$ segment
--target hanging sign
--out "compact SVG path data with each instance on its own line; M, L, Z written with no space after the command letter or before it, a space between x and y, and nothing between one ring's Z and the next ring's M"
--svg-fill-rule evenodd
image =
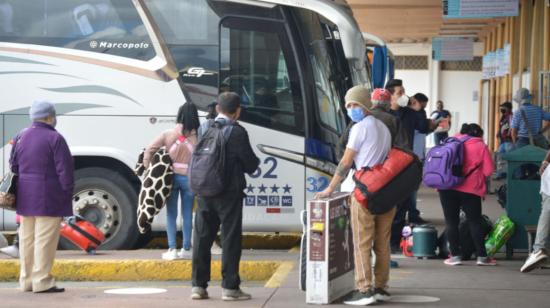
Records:
M483 79L490 79L496 77L497 59L497 53L495 52L490 52L483 56L483 57L482 71Z
M464 61L473 60L473 56L474 44L473 40L468 38L434 38L432 41L432 59L440 61Z
M453 19L454 18L492 18L499 17L518 16L519 10L519 0L443 0L443 18Z

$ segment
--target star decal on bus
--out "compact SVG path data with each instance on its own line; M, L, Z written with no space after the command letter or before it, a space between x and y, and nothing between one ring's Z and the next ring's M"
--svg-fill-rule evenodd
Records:
M267 188L269 188L262 184L257 188L259 188L259 192L261 193L265 193Z
M290 195L291 188L287 183L286 185L281 188L283 189L284 193L289 193Z
M275 183L272 187L271 185L271 192L274 193L278 193L278 191L280 187L278 187Z
M246 189L247 191L247 193L254 193L254 191L255 187L250 184L249 184Z

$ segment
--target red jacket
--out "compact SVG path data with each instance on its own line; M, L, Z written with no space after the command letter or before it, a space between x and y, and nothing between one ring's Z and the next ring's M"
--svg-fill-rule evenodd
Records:
M487 188L486 185L486 178L492 174L494 170L494 166L491 154L487 146L484 142L482 138L473 137L464 143L464 163L463 172L468 175L463 183L452 189L455 190L476 195L485 198ZM465 137L464 135L458 134L454 137L460 138Z

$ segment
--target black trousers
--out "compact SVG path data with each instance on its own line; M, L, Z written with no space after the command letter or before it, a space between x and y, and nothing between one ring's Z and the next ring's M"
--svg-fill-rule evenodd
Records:
M406 216L407 212L411 207L412 200L413 196L412 195L402 202L397 205L397 210L392 223L391 234L391 247L395 249L399 249L400 242L402 237L402 231L406 223Z
M239 266L241 257L242 223L242 195L240 192L232 195L224 195L212 198L198 198L198 208L195 218L195 224L193 238L192 286L207 288L209 282L211 277L211 248L221 226L222 252L222 287L226 289L238 289L240 285Z
M476 250L477 257L483 257L487 256L484 241L484 234L482 226L482 208L481 197L471 194L453 190L440 190L439 194L444 214L446 225L446 229L451 255L460 257L461 253L459 239L459 235L460 209L462 209L465 213Z

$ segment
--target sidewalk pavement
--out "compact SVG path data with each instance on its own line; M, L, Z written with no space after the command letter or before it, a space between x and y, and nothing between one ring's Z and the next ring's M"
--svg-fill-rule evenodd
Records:
M215 282L209 289L212 299L204 301L190 301L190 283L187 278L179 281L100 282L59 282L59 286L67 287L67 292L60 294L50 294L44 295L18 292L16 282L0 283L0 307L35 307L38 300L41 307L58 307L66 305L81 307L149 307L153 304L159 307L257 307L290 308L313 307L305 304L305 293L298 289L298 263L299 253L295 251L252 251L248 250L243 252L243 262L275 262L273 273L269 280L255 281L246 278L243 283L244 290L253 295L253 300L244 302L222 302L219 282ZM527 274L521 274L519 270L525 258L526 254L515 254L513 260L505 260L502 254L497 256L499 263L496 267L477 267L473 261L466 262L463 266L451 267L444 265L441 260L421 260L394 255L393 258L399 262L400 267L391 271L390 289L395 301L381 304L387 307L548 307L550 290L550 269L539 269ZM177 271L174 266L179 263L183 264L190 261L159 261L161 251L142 251L106 252L93 257L100 261L109 259L126 263L128 258L161 262ZM442 229L443 223L441 208L434 191L421 190L418 206L423 213L423 217ZM104 290L127 287L153 287L167 289L167 293L148 295L119 295L105 294ZM484 206L484 213L494 220L503 213L494 196L488 196ZM81 252L60 252L60 258L71 262L81 258ZM330 306L345 307L340 302ZM259 270L252 265L252 272Z

